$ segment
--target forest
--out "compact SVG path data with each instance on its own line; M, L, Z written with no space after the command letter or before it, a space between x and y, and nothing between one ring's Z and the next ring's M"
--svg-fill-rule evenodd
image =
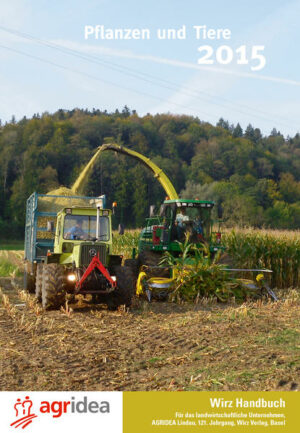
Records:
M182 197L214 200L223 210L223 221L226 226L289 229L300 229L300 134L286 138L275 128L265 137L258 128L249 124L244 131L239 124L233 125L221 118L215 126L196 117L184 115L160 114L140 116L126 106L121 110L110 113L96 109L91 111L82 109L65 110L61 109L52 114L46 113L17 121L13 116L10 121L0 125L0 239L22 239L24 230L26 200L32 192L46 193L60 186L71 186L82 169L100 145L109 138L113 141L135 150L149 157L165 171ZM118 203L119 218L127 228L142 227L152 204L159 205L165 197L165 193L160 185L142 165L127 157L106 152L99 159L86 186L85 194L93 196L106 194L109 207L114 200Z

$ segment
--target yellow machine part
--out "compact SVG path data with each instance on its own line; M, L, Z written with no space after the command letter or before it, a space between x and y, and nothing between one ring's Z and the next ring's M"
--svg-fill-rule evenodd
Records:
M136 285L136 294L139 296L143 294L145 286L144 285L144 280L148 281L147 282L147 288L152 291L167 290L171 290L172 286L173 283L175 278L174 273L173 274L172 278L159 277L155 277L147 278L147 276L146 272L142 271L139 274Z
M127 155L132 157L136 159L143 164L153 172L154 176L160 183L164 189L169 200L175 200L179 198L179 197L175 189L170 180L164 172L154 163L148 158L137 152L120 145L113 143L110 144L105 144L99 147L94 155L79 176L75 182L72 187L72 192L77 194L81 192L94 166L97 159L102 152L108 150Z
M83 187L85 184L90 173L91 172L98 157L101 152L101 146L93 156L89 162L82 171L73 185L71 189L74 194L78 194L78 193L82 192Z
M142 163L154 173L154 177L158 180L164 189L167 195L170 200L175 200L179 198L179 197L173 185L170 180L164 172L153 162L148 158L141 154L137 152L122 146L113 143L109 144L105 144L98 148L101 151L112 150L123 154L128 155L136 159Z
M147 276L145 272L140 272L137 280L136 287L136 293L138 296L142 294L143 294L143 285L142 283L145 278L147 278Z

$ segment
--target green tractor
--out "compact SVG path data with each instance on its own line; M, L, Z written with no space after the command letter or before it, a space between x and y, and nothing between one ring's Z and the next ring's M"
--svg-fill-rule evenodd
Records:
M27 201L25 236L25 262L24 285L27 290L34 293L45 309L58 308L65 303L66 294L92 295L93 302L104 303L112 310L121 305L129 306L135 290L134 284L135 280L131 268L122 266L122 256L112 254L112 234L111 223L112 211L105 208L105 198L73 196L44 195L33 193Z

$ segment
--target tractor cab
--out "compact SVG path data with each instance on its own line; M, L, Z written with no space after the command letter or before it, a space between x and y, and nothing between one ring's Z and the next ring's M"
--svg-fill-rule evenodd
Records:
M66 240L90 240L94 241L98 240L106 242L110 240L110 227L109 212L110 211L106 210L99 215L99 233L97 237L97 217L96 215L76 213L76 209L74 213L66 214L64 219L63 234L63 238Z
M58 212L57 217L56 231L54 247L54 254L59 255L59 262L65 264L75 262L77 267L88 265L93 255L99 255L104 264L106 265L108 255L111 254L112 244L111 221L111 210L107 209L100 209L93 207L75 207L73 208L65 208Z

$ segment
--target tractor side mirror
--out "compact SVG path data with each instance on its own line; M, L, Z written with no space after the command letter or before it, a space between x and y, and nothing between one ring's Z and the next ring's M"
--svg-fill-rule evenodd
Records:
M47 232L54 232L54 221L47 221Z
M149 214L150 218L154 217L155 215L155 205L151 205L150 207Z
M124 235L125 229L123 224L121 222L118 227L118 231L119 235Z

